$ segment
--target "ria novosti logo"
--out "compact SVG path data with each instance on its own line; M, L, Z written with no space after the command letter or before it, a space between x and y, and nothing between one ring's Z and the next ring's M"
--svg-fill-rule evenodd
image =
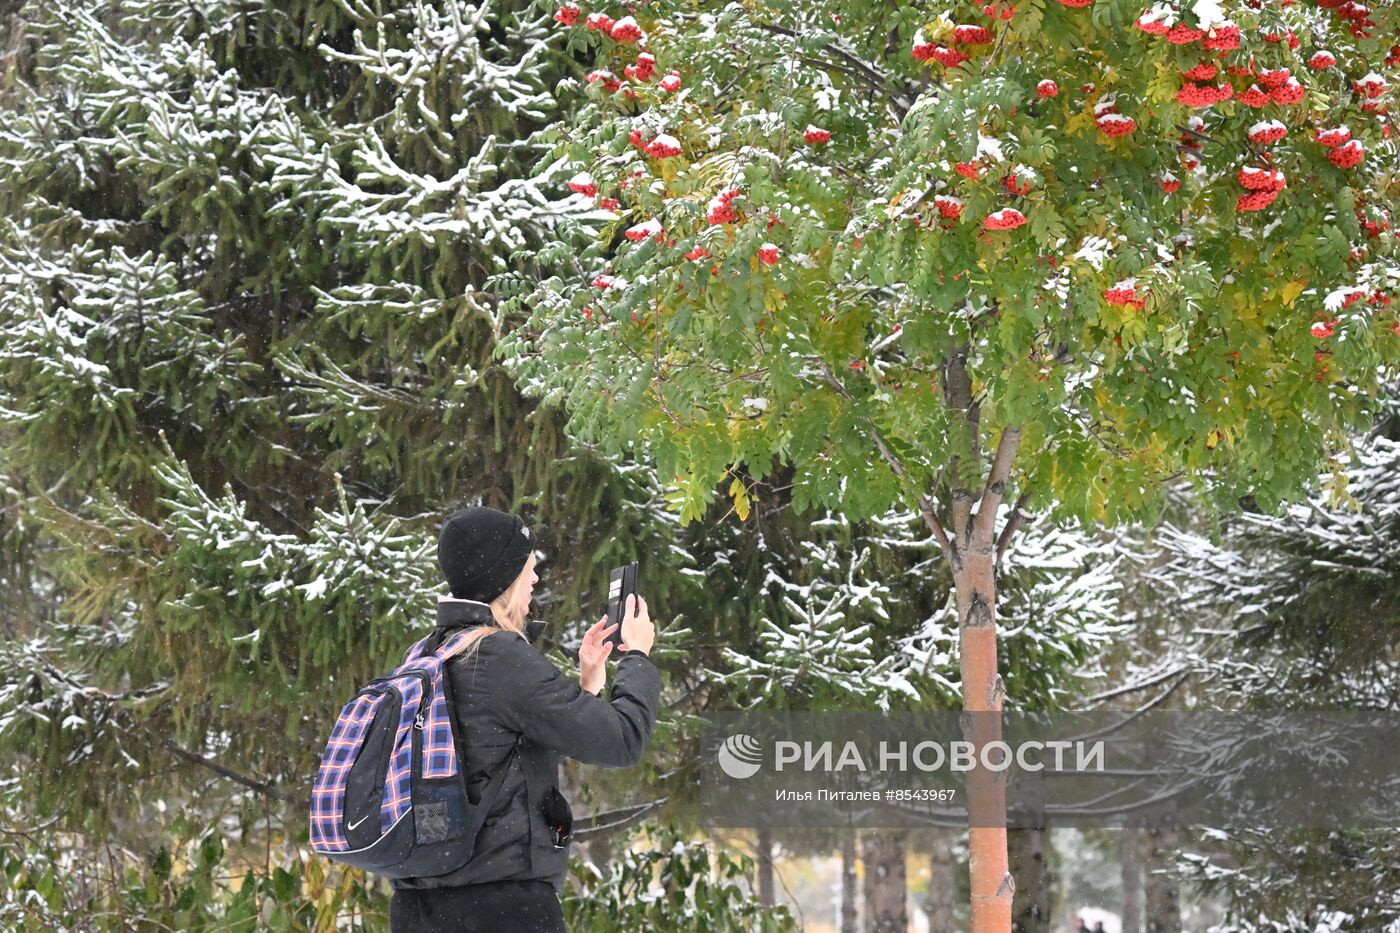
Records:
M758 740L752 736L744 733L738 733L729 737L719 748L717 754L718 763L725 774L732 778L741 779L751 777L760 770L763 760L762 747Z

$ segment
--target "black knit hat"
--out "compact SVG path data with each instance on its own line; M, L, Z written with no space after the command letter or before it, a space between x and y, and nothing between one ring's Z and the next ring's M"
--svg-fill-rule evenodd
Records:
M533 547L530 531L519 517L487 507L473 506L454 511L442 524L438 545L438 563L454 597L490 603L516 580L527 564Z

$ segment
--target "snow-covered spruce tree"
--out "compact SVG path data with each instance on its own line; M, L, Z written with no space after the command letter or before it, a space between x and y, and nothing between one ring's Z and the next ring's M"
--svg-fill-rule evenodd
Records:
M1400 566L1400 384L1391 382L1374 426L1354 436L1352 452L1319 477L1308 499L1275 516L1249 511L1214 529L1173 522L1162 525L1137 545L1144 576L1139 597L1162 620L1177 620L1159 629L1178 674L1152 666L1139 671L1138 680L1169 674L1152 692L1163 689L1183 674L1191 677L1179 696L1210 707L1257 710L1396 709L1400 702L1400 674L1394 661L1400 648ZM1312 931L1318 929L1384 929L1400 920L1393 892L1400 890L1394 834L1381 831L1215 831L1201 833L1179 856L1185 879L1229 903L1228 931ZM1152 653L1160 658L1162 642L1155 638Z
M630 507L634 480L595 452L569 444L557 413L533 413L491 356L502 322L487 276L532 270L509 254L553 240L564 217L572 230L604 215L549 176L524 177L542 149L529 135L556 110L555 80L573 66L543 17L510 0L378 4L62 0L5 10L0 35L0 453L0 745L5 751L5 818L4 850L8 901L0 927L74 914L117 929L142 921L183 929L233 920L267 896L289 924L369 899L356 878L299 856L309 787L331 721L349 691L381 672L431 620L438 584L432 548L444 507L465 500L536 511L543 540L541 614L566 628L618 557L661 551L673 542L674 516ZM210 826L226 845L228 864L257 866L238 903L199 886L152 874L152 865L203 860ZM30 912L42 896L52 914Z
M556 130L556 152L579 169L569 185L618 213L566 277L549 278L523 300L534 316L501 343L523 378L543 382L571 409L573 430L614 448L645 440L663 474L683 483L682 519L697 518L720 482L738 505L748 492L729 472L739 462L761 478L779 461L796 467L795 504L827 505L860 519L899 505L919 509L950 563L957 592L962 696L967 710L1000 710L994 566L1027 506L1090 524L1155 517L1166 478L1191 477L1208 505L1229 510L1248 494L1267 512L1298 495L1342 430L1360 422L1379 367L1400 352L1393 298L1400 280L1391 210L1395 147L1386 110L1394 85L1396 9L1332 3L1212 2L1150 5L1127 0L969 4L804 3L700 4L679 0L635 7L562 5L555 16L574 44L595 54L590 100ZM1007 929L1012 892L1003 831L972 832L973 930ZM979 812L1000 813L1002 791L979 773L969 800ZM1017 505L999 529L1002 500ZM575 256L572 242L545 256Z

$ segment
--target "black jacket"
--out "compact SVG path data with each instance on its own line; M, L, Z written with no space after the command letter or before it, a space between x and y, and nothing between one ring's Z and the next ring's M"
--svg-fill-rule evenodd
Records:
M618 657L609 700L588 692L561 671L527 640L512 632L497 632L482 638L471 657L453 657L446 666L459 746L470 800L479 802L482 789L507 759L517 736L522 736L517 759L512 761L492 810L487 814L470 862L455 871L434 877L391 879L391 888L438 888L501 880L547 880L561 893L567 872L569 845L556 849L542 809L549 795L571 823L567 800L558 792L559 762L563 756L603 767L627 768L640 762L655 723L660 693L660 674L644 652L632 649ZM434 650L454 628L494 622L489 606L472 600L450 599L438 603L438 624L424 650ZM537 637L542 623L529 624L530 638Z

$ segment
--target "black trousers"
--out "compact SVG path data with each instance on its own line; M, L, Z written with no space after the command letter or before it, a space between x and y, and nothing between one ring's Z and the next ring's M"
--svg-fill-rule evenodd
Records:
M449 888L395 890L390 901L390 933L568 933L558 895L548 880L482 882Z

